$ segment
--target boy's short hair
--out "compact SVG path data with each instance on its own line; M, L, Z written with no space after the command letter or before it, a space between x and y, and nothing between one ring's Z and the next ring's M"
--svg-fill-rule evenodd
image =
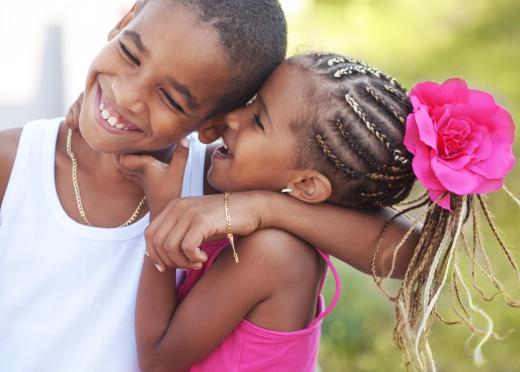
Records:
M195 9L199 14L202 21L207 23L214 27L218 33L223 47L226 51L232 73L232 81L226 91L226 96L220 98L217 110L214 114L230 111L246 103L257 91L273 70L285 59L287 47L287 23L281 6L277 0L167 0L174 4L181 4Z

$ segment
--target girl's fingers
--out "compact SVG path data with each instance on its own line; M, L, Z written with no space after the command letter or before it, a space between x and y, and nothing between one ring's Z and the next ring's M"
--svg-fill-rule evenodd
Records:
M154 158L148 155L121 154L119 161L119 165L122 171L131 172L142 174L150 167L155 166L162 166L160 162Z
M205 261L206 256L203 254L198 246L193 248L187 249L182 246L182 242L186 233L190 228L190 222L187 218L183 218L178 220L176 224L172 226L172 227L165 243L165 246L168 252L172 255L177 254L177 252L182 252L183 256L188 259L190 263L190 268L194 264L199 264Z
M200 263L190 261L188 257L186 256L182 250L178 249L169 249L168 252L170 259L175 262L176 267L178 267L184 269L197 269L201 268L202 264ZM169 247L167 242L165 247Z
M182 139L179 144L175 147L172 158L170 162L168 171L169 187L173 190L177 190L179 198L181 196L184 176L185 170L187 163L189 155L189 141L186 139Z
M66 114L64 122L67 127L73 130L77 130L79 127L79 119L81 111L82 104L83 98L83 93L81 93L76 100L71 106Z
M165 271L166 267L164 263L161 259L154 247L148 246L147 247L145 253L147 257L146 258L146 259L150 259L157 269L158 271L163 272Z
M191 261L196 261L207 262L207 256L205 252L200 249L200 247L205 239L205 235L203 233L203 229L202 224L192 224L184 235L181 245L182 249Z
M145 233L145 238L148 246L152 246L158 251L165 251L164 245L167 238L173 226L175 225L176 221L175 215L164 214L163 220L159 223L154 225L155 226L150 225Z

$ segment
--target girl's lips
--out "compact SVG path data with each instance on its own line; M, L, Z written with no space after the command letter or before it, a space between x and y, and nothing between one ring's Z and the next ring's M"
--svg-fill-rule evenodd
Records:
M215 149L214 154L213 152L212 158L223 159L229 159L233 158L233 155L225 145L224 145Z

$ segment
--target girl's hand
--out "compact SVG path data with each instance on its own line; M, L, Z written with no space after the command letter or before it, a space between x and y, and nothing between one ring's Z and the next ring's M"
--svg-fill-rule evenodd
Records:
M169 164L164 163L149 155L120 155L118 159L118 171L126 177L135 181L141 186L145 193L152 218L161 212L168 203L168 202L181 196L185 169L187 163L189 152L189 141L184 139L175 148L173 155ZM159 271L164 271L166 267L177 268L175 267L190 268L199 267L201 263L195 263L184 261L172 260L169 254L160 247L157 248L153 246L147 245L147 254L154 263ZM182 265L177 264L182 261Z
M82 92L71 106L68 111L65 117L64 121L67 127L71 129L76 130L79 128L79 119L82 105L83 101L83 92Z
M227 227L225 216L223 194L177 199L170 202L167 206L151 223L145 233L146 242L149 249L165 253L176 268L191 268L194 263L200 264L206 260L205 254L199 248L203 241L213 238L226 237ZM232 229L233 234L240 235L247 235L261 227L261 219L258 213L261 209L264 192L238 192L230 195L230 209Z
M181 196L185 169L187 163L189 152L189 140L183 139L175 148L169 164L161 161L150 155L122 154L118 156L118 171L126 177L133 180L139 184L145 193L150 211L153 216L159 214L170 201Z

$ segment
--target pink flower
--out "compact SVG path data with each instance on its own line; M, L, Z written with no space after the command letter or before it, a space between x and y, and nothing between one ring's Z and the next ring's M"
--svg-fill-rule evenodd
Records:
M441 84L426 82L418 84L411 90L410 97L414 111L407 118L404 144L414 156L412 165L415 174L421 183L429 190L430 198L435 201L445 192L461 195L472 194L483 194L499 190L503 185L505 175L514 167L515 160L512 150L514 139L514 124L510 114L495 102L492 96L484 92L467 88L466 82L461 79L450 79ZM450 199L448 194L436 203L444 208L450 209Z

